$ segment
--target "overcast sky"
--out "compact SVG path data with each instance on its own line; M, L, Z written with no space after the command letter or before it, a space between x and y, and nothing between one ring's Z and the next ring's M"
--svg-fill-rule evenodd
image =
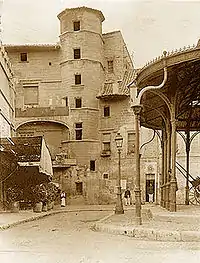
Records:
M159 0L155 1L131 0L4 0L2 11L2 33L3 43L13 43L17 44L26 43L54 43L59 41L59 22L56 15L65 8L80 6L86 6L98 9L102 11L105 17L103 24L103 32L121 30L130 53L133 54L134 63L136 67L141 67L149 60L161 54L163 50L169 51L173 49L195 44L196 45L200 35L200 0L192 1L179 1Z

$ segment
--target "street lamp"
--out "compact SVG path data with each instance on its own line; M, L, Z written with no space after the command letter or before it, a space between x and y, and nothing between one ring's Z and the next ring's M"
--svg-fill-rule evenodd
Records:
M122 201L121 184L121 152L123 140L123 138L120 133L117 133L116 137L115 138L116 145L118 152L118 157L119 155L118 162L118 174L117 195L116 206L115 210L115 214L124 214L123 206Z

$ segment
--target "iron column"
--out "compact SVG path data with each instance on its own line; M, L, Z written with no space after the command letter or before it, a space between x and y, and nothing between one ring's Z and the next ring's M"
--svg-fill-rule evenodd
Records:
M121 184L121 151L123 140L123 138L120 133L117 133L115 140L118 152L118 174L117 195L116 206L115 210L115 214L124 214L123 204L122 201Z
M135 159L136 171L135 188L134 193L135 191L135 218L137 226L142 224L141 211L141 198L140 179L140 155L139 151L140 143L139 137L140 135L139 131L140 121L140 116L142 108L142 105L136 105L132 106L134 112L135 118L135 132L136 136L135 141Z

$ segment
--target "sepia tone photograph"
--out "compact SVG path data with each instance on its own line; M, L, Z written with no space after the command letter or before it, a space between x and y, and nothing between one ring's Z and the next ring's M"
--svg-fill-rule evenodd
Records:
M0 0L0 263L151 263L200 262L200 1L157 0Z

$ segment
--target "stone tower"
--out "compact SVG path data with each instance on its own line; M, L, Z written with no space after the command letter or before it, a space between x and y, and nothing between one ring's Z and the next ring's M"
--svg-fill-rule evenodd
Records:
M61 69L62 89L66 91L66 103L69 107L69 111L70 121L72 125L70 140L65 146L70 150L71 157L76 158L79 164L89 165L91 159L93 160L97 159L99 152L98 124L99 110L98 101L96 97L104 82L104 67L103 54L104 50L102 32L102 22L105 20L103 14L99 11L91 8L83 7L79 7L77 8L67 8L58 15L60 22L60 33L61 55L60 65Z

